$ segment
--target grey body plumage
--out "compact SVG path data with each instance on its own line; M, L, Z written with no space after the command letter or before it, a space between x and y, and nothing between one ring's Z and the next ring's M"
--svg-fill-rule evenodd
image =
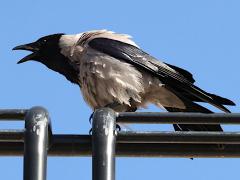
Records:
M209 110L195 103L196 102L207 102L224 111L229 112L223 105L235 105L232 101L206 92L194 85L194 80L191 74L187 71L177 67L159 61L143 51L132 41L128 35L120 34L116 34L112 32L104 30L98 31L91 31L74 35L57 34L57 39L55 35L44 37L36 42L46 41L39 48L44 50L44 57L40 57L39 53L35 59L31 56L30 59L26 58L20 61L21 62L33 59L47 65L49 68L62 74L70 81L79 85L82 93L85 100L90 106L94 110L98 108L108 106L117 111L134 111L141 107L145 107L149 104L154 104L169 111L197 112L212 113ZM201 125L186 125L176 126L173 127L177 130L207 130L220 131L221 127L218 125L209 126ZM24 46L19 46L14 49L25 49ZM55 38L53 43L52 36ZM47 52L51 48L51 52Z
M176 107L184 110L184 105L179 98L169 91L165 89L164 84L156 77L137 68L121 59L116 58L92 48L88 43L94 39L105 38L123 42L138 47L135 43L131 41L127 35L115 34L108 31L91 31L80 36L75 39L76 43L72 44L68 43L69 39L67 35L62 37L60 40L60 46L62 46L62 53L70 59L74 63L76 63L80 70L79 75L79 82L83 96L87 103L94 109L96 109L114 103L119 105L117 106L111 107L117 111L126 111L133 108L145 107L147 104L152 103L160 107ZM165 64L163 65L170 70L175 71Z

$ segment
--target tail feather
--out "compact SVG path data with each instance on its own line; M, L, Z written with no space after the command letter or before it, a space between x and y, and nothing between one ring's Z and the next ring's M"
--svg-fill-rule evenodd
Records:
M173 126L176 132L177 131L223 131L223 130L220 125L206 125L198 124L200 125L192 124L174 124ZM169 107L165 107L166 110L170 112L191 112L209 113L213 113L213 112L206 108L200 105L185 99L184 102L186 109L181 109Z
M236 104L232 101L228 99L214 94L208 93L207 95L211 97L215 102L221 105L226 105L235 106ZM185 92L181 92L182 95L192 101L199 102L204 102L203 100L197 97Z
M224 105L228 105L235 106L236 104L232 101L226 98L213 94L209 94L211 93L207 94L210 96L216 101L220 104Z

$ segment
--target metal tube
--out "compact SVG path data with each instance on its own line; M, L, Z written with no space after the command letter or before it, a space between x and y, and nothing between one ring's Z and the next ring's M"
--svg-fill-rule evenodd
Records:
M117 122L120 123L131 123L135 124L139 123L150 124L240 124L240 113L214 113L210 114L198 113L184 113L180 112L170 113L166 113L144 112L123 112L117 114Z
M144 144L151 143L166 143L197 144L240 144L240 133L238 132L192 132L188 131L188 132L184 131L180 132L146 132L122 131L124 132L119 132L117 138L117 143L146 143Z
M0 120L24 120L25 116L27 112L27 110L23 109L5 109L0 110Z
M146 143L144 144L151 143L178 143L187 144L185 143L194 144L240 144L240 133L238 132L180 132L148 132L120 131L118 133L116 142L119 144L122 143ZM85 147L85 144L91 144L91 135L65 135L57 134L52 136L52 145L56 150L61 144L61 147L65 145L69 146L73 145L77 143L81 145L78 148ZM0 142L5 142L9 143L16 142L24 142L24 132L20 130L16 131L0 130ZM70 147L66 147L67 150ZM0 152L1 154L1 149Z
M25 129L24 150L24 180L46 180L47 155L48 139L48 128L49 118L48 114L46 110L40 107L34 107L29 110L26 116L25 123Z
M169 132L158 132L148 133L138 132L138 134L134 134L135 132L129 134L122 132L120 132L117 139L116 155L122 157L122 156L133 157L216 157L220 158L225 157L229 157L240 158L240 146L238 140L239 133L225 133L211 132L211 135L207 132L174 132L167 134ZM211 124L240 124L240 114L224 114L220 113L216 114L186 113L118 113L118 122L131 123L163 123ZM92 151L91 136L85 135L54 135L52 138L52 145L49 151L49 156L91 156ZM0 156L22 156L24 151L24 145L22 141L23 137L23 133L13 130L13 133L7 130L0 131ZM0 119L8 119L12 120L23 119L27 110L0 110ZM221 149L215 144L228 144ZM210 144L191 144L193 143L212 143Z
M143 143L117 143L116 150L116 156L121 157L167 157L190 158L240 158L240 145L225 145L224 148L220 148L215 144L183 144L165 143L161 144ZM63 143L59 142L55 142L49 150L48 155L56 157L84 157L92 155L91 141L87 142L79 142L67 142ZM24 144L20 142L13 143L1 142L0 145L0 156L22 156L23 154Z
M116 116L114 111L108 108L104 108L96 110L93 116L92 135L92 173L93 180L114 180L115 178L115 149L116 137L115 133L116 129Z
M23 142L24 140L24 130L14 130L10 129L12 130L0 130L0 142Z

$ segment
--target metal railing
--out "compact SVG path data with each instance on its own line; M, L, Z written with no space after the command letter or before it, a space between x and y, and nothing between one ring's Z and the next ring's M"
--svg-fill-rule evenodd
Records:
M0 110L0 120L25 120L25 130L0 130L0 142L1 149L7 148L11 148L12 143L24 142L23 145L24 163L24 167L23 180L42 180L46 179L47 155L48 146L49 142L49 136L51 136L50 120L47 111L43 108L39 107L35 107L29 110ZM8 154L8 155L12 155L11 152L6 149Z
M182 124L240 124L240 114L237 113L227 114L175 113L127 113L116 113L110 109L104 108L95 111L93 116L92 131L92 135L70 135L52 134L51 130L50 119L46 110L40 107L35 107L28 110L0 110L0 119L5 120L25 120L25 130L0 130L0 156L24 156L24 180L45 180L46 176L47 156L92 156L93 180L115 180L115 156L142 157L181 157L192 158L207 157L222 158L226 157L240 158L240 132L148 132L116 131L116 123L122 123L171 124L175 123Z

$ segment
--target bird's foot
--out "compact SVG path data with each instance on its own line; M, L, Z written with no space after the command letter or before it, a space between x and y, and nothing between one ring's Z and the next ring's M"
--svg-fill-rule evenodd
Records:
M92 112L89 118L89 123L92 124L92 121L94 112Z
M118 124L116 124L116 129L117 131L121 131L121 126Z
M89 131L89 135L92 135L92 127Z

